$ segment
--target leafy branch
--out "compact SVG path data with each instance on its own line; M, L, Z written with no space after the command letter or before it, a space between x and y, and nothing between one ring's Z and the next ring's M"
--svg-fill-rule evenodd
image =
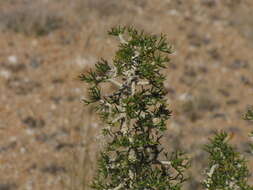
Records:
M91 85L88 91L89 95L88 100L83 100L86 104L97 104L97 111L107 125L102 131L104 135L110 138L105 150L100 153L97 175L93 181L91 187L99 190L142 189L180 190L182 183L187 179L184 175L184 170L189 167L189 162L182 152L176 151L170 156L161 146L160 140L163 136L162 132L166 129L166 121L171 117L171 112L168 108L164 98L166 94L163 84L165 77L159 71L165 67L169 59L166 55L171 53L171 47L167 44L165 35L158 36L145 34L131 27L116 27L109 30L109 35L116 36L120 40L119 49L116 54L112 64L104 60L98 62L95 66L95 71L91 71L85 74L80 75L81 80ZM117 89L109 95L103 95L100 83L111 82L116 85ZM161 153L163 153L165 160L161 160Z

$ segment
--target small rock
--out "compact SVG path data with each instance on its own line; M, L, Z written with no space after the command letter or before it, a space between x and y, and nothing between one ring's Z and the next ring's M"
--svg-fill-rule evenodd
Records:
M224 89L218 89L218 92L222 94L223 96L228 97L230 96L230 93Z
M247 61L242 61L244 60L235 59L237 60L234 60L232 64L229 65L230 68L236 70L236 69L247 68L249 67L249 65Z
M209 51L208 50L209 55L215 60L220 60L221 58L221 57L217 49L213 49Z
M201 73L207 73L208 71L208 69L204 66L199 66L198 69Z
M45 143L46 142L49 140L50 140L50 136L44 133L40 134L39 134L35 136L35 138L37 141Z
M20 149L20 153L24 154L25 152L26 154L26 150L27 151L25 147L21 147Z
M62 99L62 97L60 96L51 96L50 98L55 104L59 104Z
M176 92L173 88L169 87L165 89L167 94L174 95L176 94Z
M72 91L73 92L77 94L80 94L81 93L81 89L79 88L73 88Z
M28 128L27 130L26 128L26 134L32 136L30 135L34 135L34 130Z
M23 121L24 125L25 124L30 128L40 128L44 127L45 123L46 122L42 119L36 119L30 116L26 117Z
M230 132L237 134L239 134L241 132L238 126L231 126L229 127L228 127Z
M170 10L167 12L171 15L175 16L179 14L177 10L173 9L171 10Z
M94 64L95 63L95 59L93 58L85 58L78 56L80 57L77 57L73 63L74 64L78 65L81 69L82 68L88 67Z
M27 181L26 186L26 190L33 190L34 188L34 182L32 180L28 180L30 181Z
M177 69L177 65L175 63L169 62L168 65L169 68L174 70Z
M204 111L211 112L219 108L220 106L218 102L214 101L214 99L212 99L212 96L208 96L208 94L202 94L195 98L195 100L193 102L194 106L196 103L196 107L200 112Z
M6 79L9 79L11 76L11 72L10 72L7 70L1 70L0 72L0 76Z
M42 60L38 58L31 58L30 62L30 66L35 69L39 68L42 64Z
M228 105L234 105L239 103L239 101L235 99L230 99L232 100L229 100L225 103Z
M187 101L192 99L193 98L192 95L191 95L187 93L182 93L184 94L179 95L178 99L182 101Z
M65 172L66 170L64 167L60 166L59 166L56 164L52 164L48 166L42 168L41 171L45 173L49 173L55 175L59 173Z
M217 4L216 0L202 0L202 3L207 6L211 8L212 7L216 6L216 2Z
M17 57L14 55L12 55L8 57L8 59L9 63L16 64L18 61Z
M226 115L223 113L216 113L214 114L213 114L212 118L219 118L226 119Z
M68 97L66 98L68 102L72 102L78 99L78 97L72 95L68 95L70 96L66 96Z
M251 81L246 77L245 76L241 76L240 78L241 82L245 85L252 85Z
M11 143L5 146L1 147L0 148L0 153L7 151L11 149L13 149L17 146L17 142L11 142ZM1 190L1 189L0 188L0 190Z
M187 36L189 40L190 45L192 45L194 47L199 47L203 44L200 43L202 43L202 39L200 37L196 32L191 32L193 33L188 34L188 36Z
M56 78L52 80L52 83L56 84L60 84L64 83L64 79L60 78Z
M197 74L195 70L193 68L189 67L185 67L184 75L186 76L193 77L193 78L197 76Z
M55 148L55 150L59 150L58 151L64 148L73 148L74 146L74 144L70 143L59 143Z
M208 37L204 37L202 40L202 42L206 45L210 44L211 43L211 39Z

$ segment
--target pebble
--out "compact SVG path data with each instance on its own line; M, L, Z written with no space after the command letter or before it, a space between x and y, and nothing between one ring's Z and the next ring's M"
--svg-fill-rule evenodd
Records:
M234 105L239 103L239 101L235 99L230 99L232 100L229 100L225 103L228 105Z
M173 9L171 10L170 10L167 12L171 15L175 16L179 14L177 10Z
M14 64L16 64L18 61L17 57L14 55L12 55L8 57L8 59L9 63Z
M73 63L77 65L82 68L86 67L95 63L95 59L93 58L84 58L79 56L79 57L76 58Z
M31 116L26 117L25 120L24 118L22 122L28 127L33 129L36 128L43 128L45 124L45 121L42 119L37 119Z
M25 149L27 148L22 147L20 149L20 153L24 154L24 152L25 154L27 150Z
M235 70L238 69L244 68L248 68L249 65L247 61L237 59L233 61L229 66L230 68Z
M30 62L30 66L35 69L39 68L42 64L42 61L40 59L36 58L32 58Z
M7 70L1 70L0 72L0 76L6 79L9 79L11 76L11 72Z
M182 93L184 94L179 95L178 99L182 101L185 101L193 99L192 98L192 96L191 95L187 93Z
M73 92L77 94L80 94L81 93L81 89L79 88L76 88L72 89Z
M33 135L34 134L34 130L28 128L27 130L26 128L26 134L29 135Z
M28 180L26 184L26 190L33 190L34 183L33 180Z

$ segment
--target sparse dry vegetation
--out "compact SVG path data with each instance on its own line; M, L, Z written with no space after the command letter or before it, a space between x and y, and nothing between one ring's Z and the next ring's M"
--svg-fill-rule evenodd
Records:
M42 1L33 1L31 2L23 2L17 9L15 6L7 10L1 11L0 16L0 29L4 32L12 31L16 33L21 33L27 35L32 35L41 36L46 35L50 33L55 30L65 27L67 27L67 21L62 13L61 9L56 9L51 7L46 3Z

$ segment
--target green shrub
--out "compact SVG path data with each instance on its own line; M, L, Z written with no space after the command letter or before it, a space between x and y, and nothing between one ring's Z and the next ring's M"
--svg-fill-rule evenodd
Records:
M244 119L249 121L253 121L253 108L252 108L248 110L244 116ZM250 144L250 152L252 155L253 151L253 144ZM253 130L249 135L252 139L253 136Z
M95 70L80 75L80 79L89 84L88 94L89 98L83 100L85 104L94 106L104 122L107 126L102 129L104 138L108 139L108 142L100 154L97 173L91 185L92 189L103 190L178 190L182 189L182 185L187 179L184 173L189 166L189 161L186 156L182 151L178 150L169 154L165 151L160 142L166 128L166 122L170 117L172 112L167 107L165 98L166 92L163 84L165 77L159 71L165 68L169 60L167 55L171 53L171 48L166 42L165 36L148 35L143 32L139 32L133 28L129 27L114 27L108 34L118 37L120 41L119 48L112 63L102 59L95 66ZM203 187L208 190L234 190L238 189L245 190L249 190L253 188L246 184L249 173L246 166L246 162L236 150L228 144L229 137L225 132L217 133L214 138L209 144L205 146L205 150L209 153L209 165L206 173L207 177L203 182ZM113 83L118 88L108 95L103 93L102 83Z
M253 188L247 185L247 179L249 176L249 172L247 168L245 159L231 146L228 144L229 136L226 132L217 132L214 138L210 140L211 142L205 146L205 150L209 153L209 165L206 173L207 177L203 183L204 187L208 190L215 190L219 189L226 190L252 190Z

